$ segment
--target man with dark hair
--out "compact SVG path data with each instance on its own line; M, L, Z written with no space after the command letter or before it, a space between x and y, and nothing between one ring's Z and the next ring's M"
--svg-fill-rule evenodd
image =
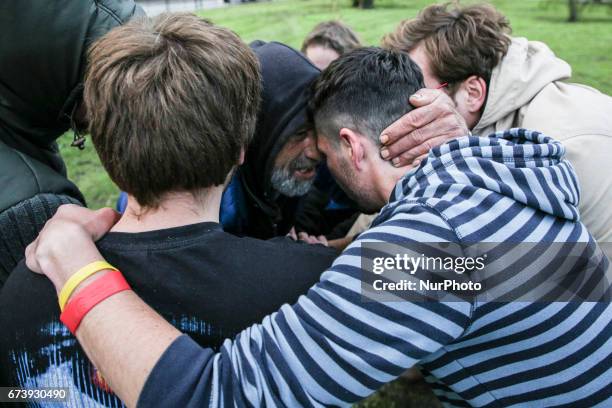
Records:
M612 351L608 345L612 330L609 263L578 217L578 185L571 165L563 157L563 145L537 132L517 128L485 137L466 136L433 149L417 169L402 171L379 157L378 131L406 111L405 98L422 85L422 74L406 54L369 47L346 54L331 64L315 84L312 106L317 128L317 145L326 156L330 170L366 209L383 207L373 226L354 241L305 295L224 343L219 353L202 348L158 316L131 291L124 291L96 304L83 320L76 336L127 405L185 406L190 405L229 406L344 406L363 398L410 367L417 366L432 385L441 401L450 406L609 406L612 400L608 374L612 368ZM40 237L28 249L27 262L33 269L44 272L59 292L75 271L92 261L103 259L92 241L112 225L112 217L69 206L47 224ZM398 246L409 250L413 261L450 254L451 264L486 257L476 244L489 242L495 246L481 269L449 269L447 276L427 265L395 275L401 267L394 260ZM443 275L455 284L438 290L376 289L377 285L438 283ZM513 261L494 245L523 243ZM454 285L467 282L484 284L485 291L454 289ZM383 276L371 268L380 258L391 265ZM67 242L75 242L78 254L65 261ZM574 246L581 251L578 258L567 257ZM499 288L506 298L490 297ZM79 286L85 292L91 283L86 281ZM102 271L93 282L105 279Z
M219 224L219 206L224 187L243 156L245 147L254 132L260 97L260 75L258 62L250 49L233 32L210 24L192 15L163 15L151 20L139 19L111 31L94 44L90 52L83 99L89 113L91 139L113 182L129 194L127 210L111 231L98 244L100 251L122 270L131 286L168 321L206 347L218 348L225 338L260 320L285 302L292 302L318 280L320 274L333 260L335 252L326 248L295 243L285 237L272 242L237 237L223 232ZM68 387L68 406L116 406L120 404L71 334L60 323L55 293L44 277L33 275L22 262L10 276L0 296L0 385L24 387Z
M132 0L116 1L72 0L68 1L24 0L4 2L0 5L0 143L0 289L10 273L24 255L25 248L36 236L45 223L61 205L67 203L84 204L85 200L75 185L67 179L65 166L59 154L56 140L69 129L84 127L85 112L82 105L82 79L85 68L85 51L92 42L111 29L144 12Z
M612 211L609 204L612 200L612 167L609 157L612 147L612 98L590 87L566 82L571 78L571 67L556 56L544 43L509 36L511 30L509 20L491 5L481 4L462 6L454 3L427 6L414 18L402 22L395 31L383 39L383 47L408 52L423 70L426 86L432 89L446 83L445 88L473 133L482 135L514 127L536 129L562 142L567 150L567 159L572 163L581 182L580 214L582 220L598 242L612 242ZM428 152L427 144L434 145L444 140L434 129L443 130L443 126L432 126L430 133L420 132L421 142L431 136L429 141L404 154L412 158Z
M317 82L311 100L311 104L318 135L337 135L339 137L319 138L318 144L329 140L333 146L338 149L345 145L351 145L359 139L356 129L360 130L363 136L371 137L375 146L381 146L377 136L394 120L412 110L411 106L402 101L406 94L411 95L423 87L423 78L419 69L412 60L398 53L384 53L371 47L351 53L342 59L342 64L334 65L332 74L324 73ZM389 191L376 191L386 183L382 180L393 182L407 172L408 168L397 168L388 163L381 167L382 159L377 157L380 162L374 161L375 165L364 167L354 167L339 155L334 155L326 161L336 180L343 189L360 206L362 211L370 213L380 210L389 199ZM357 160L366 153L365 149L351 152L356 155L350 160ZM377 79L389 76L384 86L375 86ZM338 81L338 84L328 84L327 80ZM360 63L369 67L370 71L365 71ZM377 178L376 182L372 182L373 178Z

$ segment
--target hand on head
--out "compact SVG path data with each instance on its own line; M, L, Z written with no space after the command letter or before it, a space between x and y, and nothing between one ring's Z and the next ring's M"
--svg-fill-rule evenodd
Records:
M94 261L103 259L94 242L104 236L119 219L121 215L109 208L105 208L95 211L75 205L62 205L53 217L46 224L35 241L26 248L26 264L32 271L47 275L59 292L69 277L85 265Z
M424 88L412 95L409 101L415 108L385 129L381 134L380 140L383 145L381 149L381 157L386 160L391 160L395 167L400 167L411 164L417 166L428 153L431 148L441 145L451 139L464 136L469 134L469 130L463 117L458 113L452 100L446 93L438 89L428 89Z

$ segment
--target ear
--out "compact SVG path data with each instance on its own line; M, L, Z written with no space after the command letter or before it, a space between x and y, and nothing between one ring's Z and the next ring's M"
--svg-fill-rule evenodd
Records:
M482 108L484 105L487 93L487 86L485 80L481 77L473 75L463 81L462 86L466 93L466 107L469 113L475 114L480 113Z
M362 170L365 164L365 147L362 138L359 134L352 130L347 128L341 128L339 132L340 139L342 146L350 150L349 151L350 160L357 170Z

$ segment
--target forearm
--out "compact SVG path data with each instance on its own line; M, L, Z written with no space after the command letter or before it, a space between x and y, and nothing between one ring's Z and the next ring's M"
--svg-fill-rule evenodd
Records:
M78 340L90 359L113 390L128 407L135 407L141 391L151 371L163 353L181 333L150 308L132 291L124 291L108 298L92 309L83 319L76 333Z
M451 241L454 237L443 219L427 207L413 204L411 220L399 217L370 229L349 246L315 286L293 306L286 305L263 321L244 330L233 340L226 340L219 353L215 354L208 348L203 348L180 333L149 308L131 291L116 294L101 302L86 315L77 331L79 341L112 388L127 405L133 406L140 400L145 405L168 406L225 406L264 405L275 406L348 405L368 395L419 361L459 337L470 324L471 304L467 302L390 302L362 301L362 242L376 242L379 237L399 232L417 242L430 242L433 230L441 241ZM63 242L73 223L60 224L63 228L55 228L52 221L47 245L29 247L31 262L27 265L36 270L44 270L59 291L76 271L88 262L102 259L94 244L82 245L76 257L65 256ZM87 241L90 237L77 228L72 236Z

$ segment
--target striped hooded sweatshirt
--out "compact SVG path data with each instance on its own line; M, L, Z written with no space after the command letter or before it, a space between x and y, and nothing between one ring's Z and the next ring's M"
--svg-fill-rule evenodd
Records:
M345 406L360 400L414 365L420 369L444 406L508 407L512 406L581 407L612 406L612 310L609 287L597 301L577 297L568 301L548 301L492 302L475 297L451 301L364 301L362 290L362 247L372 242L536 242L582 243L586 252L596 259L596 267L605 274L609 263L578 218L579 187L572 166L563 158L564 148L559 142L539 133L519 128L485 137L463 137L431 150L427 160L404 176L397 184L390 200L371 227L353 242L305 295L226 342L218 353L200 347L187 336L180 336L166 351L152 371L140 395L139 406ZM527 266L512 269L514 276L537 277L541 271L533 271ZM571 273L578 277L584 272L577 266Z

